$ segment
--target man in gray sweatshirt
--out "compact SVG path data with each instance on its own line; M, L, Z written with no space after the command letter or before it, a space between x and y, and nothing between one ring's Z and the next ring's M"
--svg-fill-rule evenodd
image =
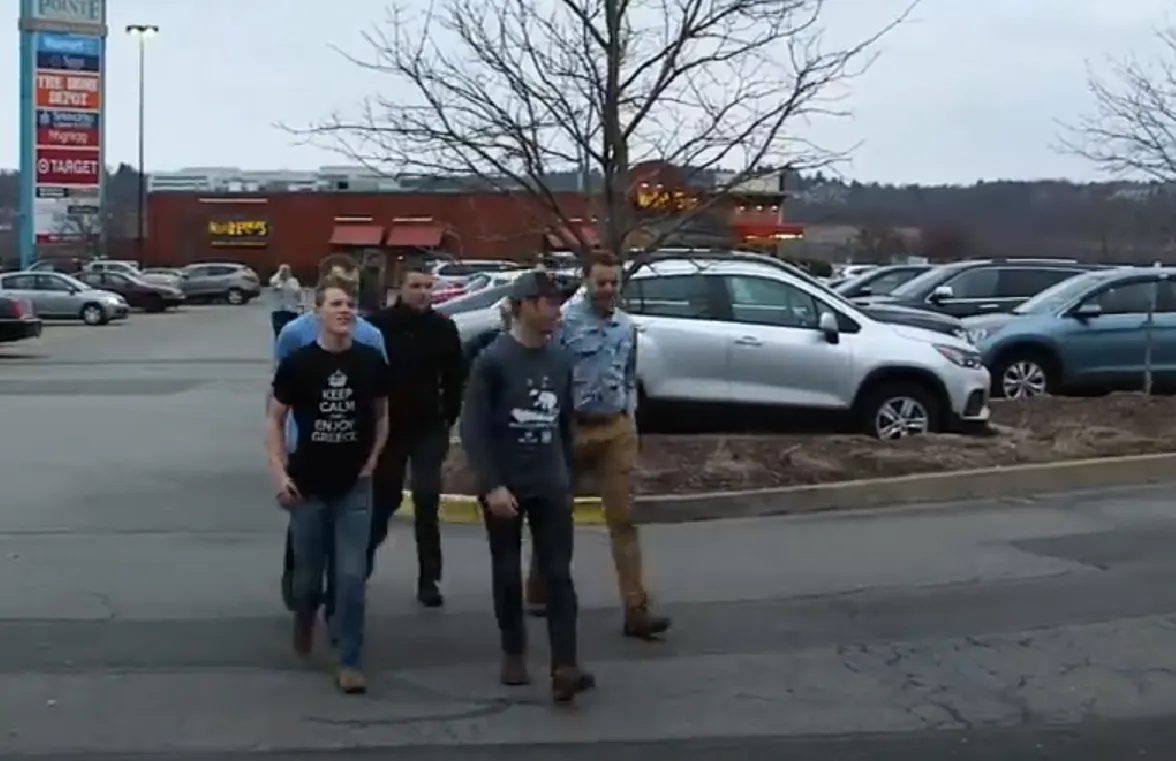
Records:
M469 373L460 427L463 451L477 483L491 551L494 606L503 652L501 679L507 685L528 684L521 558L522 524L528 521L540 571L548 587L547 619L551 656L551 685L554 700L569 703L577 694L595 686L595 677L579 668L577 656L578 605L571 570L574 536L571 476L572 439L571 368L562 351L547 343L559 319L560 293L548 272L529 272L515 279L509 299L511 328L480 353Z

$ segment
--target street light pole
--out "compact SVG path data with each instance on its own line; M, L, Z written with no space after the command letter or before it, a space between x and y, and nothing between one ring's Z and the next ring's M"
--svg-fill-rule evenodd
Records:
M136 241L137 259L141 264L145 262L147 179L145 161L145 60L146 40L159 32L158 25L136 24L128 24L125 29L126 33L137 39L138 48L138 161L137 216L137 237Z

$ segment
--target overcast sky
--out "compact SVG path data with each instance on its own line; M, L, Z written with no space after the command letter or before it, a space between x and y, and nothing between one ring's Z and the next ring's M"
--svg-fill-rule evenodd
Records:
M971 183L979 179L1063 177L1093 179L1089 166L1049 149L1058 131L1054 120L1069 118L1086 108L1085 65L1112 55L1155 50L1150 30L1172 9L1168 0L924 0L910 22L887 38L874 69L856 82L849 103L855 117L813 127L823 143L837 147L862 142L845 174L867 182ZM154 23L163 29L148 48L148 168L157 171L193 166L237 166L250 169L309 168L347 162L332 153L300 144L273 126L278 121L302 125L352 105L388 83L347 63L331 46L360 50L360 32L384 16L384 0L109 0L111 33L107 66L107 161L136 161L136 45L121 32L127 23ZM14 106L0 131L0 165L16 166L18 150L17 32L13 10L0 44L0 57L13 63L0 83L0 101ZM867 32L902 5L902 0L828 0L831 33L844 40Z

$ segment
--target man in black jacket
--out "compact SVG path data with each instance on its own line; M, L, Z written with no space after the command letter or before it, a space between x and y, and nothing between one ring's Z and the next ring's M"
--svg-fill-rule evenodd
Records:
M373 522L369 555L369 570L376 550L387 536L389 521L401 504L406 472L410 473L418 564L418 599L425 607L440 607L444 602L439 586L443 566L438 515L442 486L441 471L449 446L450 430L460 414L465 364L458 330L450 319L430 308L434 277L423 264L406 264L394 304L369 315L369 320L382 332L387 350L400 358L390 400L390 432L374 477Z

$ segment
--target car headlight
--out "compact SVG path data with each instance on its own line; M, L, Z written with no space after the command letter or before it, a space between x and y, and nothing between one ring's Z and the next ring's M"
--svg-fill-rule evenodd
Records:
M977 328L972 328L967 330L967 338L972 344L977 344L987 338L990 332L987 328L979 327Z
M948 361L957 366L967 368L976 368L982 365L981 357L979 353L965 350L954 346L939 344L932 344L936 351Z

